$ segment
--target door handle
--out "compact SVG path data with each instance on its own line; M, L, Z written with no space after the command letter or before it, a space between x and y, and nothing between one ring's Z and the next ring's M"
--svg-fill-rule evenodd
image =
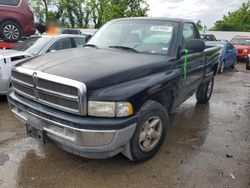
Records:
M203 68L205 66L203 65L199 65L198 68Z

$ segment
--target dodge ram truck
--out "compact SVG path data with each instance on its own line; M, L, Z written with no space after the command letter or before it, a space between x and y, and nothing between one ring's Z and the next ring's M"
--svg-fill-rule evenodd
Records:
M138 162L152 158L160 148L164 140L169 124L169 114L191 96L195 93L198 103L207 103L210 99L213 90L214 80L218 67L220 47L205 47L205 43L200 39L200 35L194 23L189 20L161 18L126 18L111 21L104 25L90 40L83 49L76 49L64 50L24 60L12 70L11 87L8 94L8 99L13 113L25 123L28 135L37 139L44 143L53 143L67 151L86 158L109 158L119 153L123 153L128 159Z

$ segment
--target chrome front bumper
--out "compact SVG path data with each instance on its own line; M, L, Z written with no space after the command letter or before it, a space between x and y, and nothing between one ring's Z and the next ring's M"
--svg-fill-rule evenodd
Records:
M43 130L45 134L49 141L53 142L61 148L74 154L89 158L94 158L98 159L111 157L121 152L129 141L133 135L135 130L136 124L132 124L122 129L116 130L95 130L81 129L70 127L67 125L50 120L28 111L21 109L17 106L11 104L11 109L15 116L26 124L36 127L40 130Z

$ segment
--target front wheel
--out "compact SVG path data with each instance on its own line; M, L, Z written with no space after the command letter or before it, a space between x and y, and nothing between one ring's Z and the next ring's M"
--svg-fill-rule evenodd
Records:
M142 108L140 111L140 115L134 135L126 146L123 154L132 161L139 162L147 160L153 157L157 153L161 146L165 138L167 126L169 125L169 119L168 114L166 108L157 102L153 101L148 101Z
M225 66L225 61L222 61L219 69L219 73L220 73L224 72Z
M196 98L198 103L208 103L211 97L213 91L214 83L214 78L213 78L208 82L206 83L201 85L198 89L196 93Z
M2 23L0 27L0 33L3 38L6 42L16 42L21 38L22 34L22 30L20 26L16 22L10 21L6 21Z

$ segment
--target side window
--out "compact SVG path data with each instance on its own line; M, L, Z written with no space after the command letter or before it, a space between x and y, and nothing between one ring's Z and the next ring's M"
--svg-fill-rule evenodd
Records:
M216 41L216 38L213 34L212 36L212 40L215 41Z
M70 38L63 38L65 39L61 39L53 44L49 49L47 52L54 51L62 50L65 49L72 48L72 46Z
M0 0L0 5L5 5L14 6L18 6L20 2L20 0Z
M12 62L24 59L30 57L28 56L22 55L24 56L19 56L11 57L11 60Z
M227 50L233 50L234 48L234 46L230 43L228 43L227 46Z
M87 39L83 38L75 37L74 40L76 47L76 48L80 48L84 47L84 46L86 42L85 40Z
M183 36L182 47L185 47L186 43L189 39L194 39L198 38L197 32L195 27L194 24L190 23L185 23L183 27Z

